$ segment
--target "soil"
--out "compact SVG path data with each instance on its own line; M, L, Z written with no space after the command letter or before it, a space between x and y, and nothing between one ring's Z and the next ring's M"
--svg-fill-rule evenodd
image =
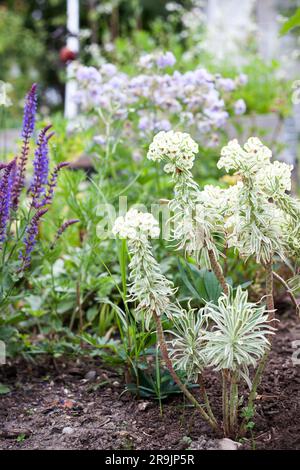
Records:
M23 361L0 367L0 381L10 386L11 392L0 397L0 449L151 449L210 449L218 447L215 437L196 412L186 405L181 396L170 398L163 403L162 416L157 402L139 399L124 391L123 379L113 370L106 369L98 359L80 359L74 362L59 360L55 365L49 360L35 365ZM241 448L272 449L300 449L300 365L293 365L292 360L293 349L291 341L300 340L300 325L288 318L281 320L267 368L257 399L257 411L253 435ZM220 385L216 376L212 373L207 375L206 380L208 393L212 399L212 409L220 409Z

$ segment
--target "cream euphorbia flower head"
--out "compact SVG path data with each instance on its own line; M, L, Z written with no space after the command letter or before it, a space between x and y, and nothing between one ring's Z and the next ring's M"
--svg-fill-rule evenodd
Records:
M147 158L153 161L160 161L162 160L166 162L164 169L167 173L172 173L177 169L181 171L189 171L193 166L195 156L198 152L198 144L186 133L171 131L166 132L161 130L154 138L153 141L150 145Z
M281 193L291 190L291 177L293 166L287 164L283 162L275 161L275 162L258 171L256 177L256 181L258 185L269 197L273 197Z
M171 300L175 292L173 284L162 274L161 269L152 252L152 247L149 238L159 236L159 230L158 221L149 213L144 213L132 208L123 216L117 218L114 225L113 233L127 240L128 251L132 257L129 266L129 291L128 300L131 302L138 302L135 311L136 320L144 320L146 329L149 329L151 320L154 313L159 316L163 314L170 318L181 312L181 308Z
M267 147L256 137L250 137L242 149L236 138L232 140L221 150L221 157L218 162L217 165L219 169L223 168L227 171L234 170L243 173L244 171L254 173L270 164L270 160L272 156L271 150Z
M149 213L144 213L139 211L135 209L130 209L125 216L118 217L115 221L114 226L112 231L114 235L118 235L122 238L132 240L136 240L150 237L151 238L157 238L160 233L159 225L153 215Z

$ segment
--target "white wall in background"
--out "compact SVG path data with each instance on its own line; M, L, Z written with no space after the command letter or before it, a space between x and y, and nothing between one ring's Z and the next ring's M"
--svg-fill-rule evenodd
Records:
M207 5L207 31L206 48L215 56L217 60L222 60L230 56L230 60L237 65L243 61L243 56L239 53L240 49L247 41L250 35L255 32L255 24L252 15L255 5L255 0L208 0Z

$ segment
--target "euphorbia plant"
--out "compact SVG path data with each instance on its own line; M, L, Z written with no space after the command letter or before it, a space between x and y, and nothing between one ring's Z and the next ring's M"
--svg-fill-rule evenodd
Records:
M190 173L198 147L188 134L170 131L158 133L151 145L147 156L152 160L165 162L165 170L174 180L174 198L170 203L173 224L172 239L201 265L213 270L223 289L222 293L216 304L209 302L200 310L184 309L176 300L176 292L172 284L162 273L153 255L152 248L149 238L159 236L158 224L151 214L145 214L132 209L125 216L117 219L114 228L114 233L127 240L131 261L129 267L131 281L128 300L137 302L136 314L138 320L143 319L149 329L153 318L156 324L157 336L162 356L174 380L186 396L197 408L203 417L216 432L223 431L225 436L236 437L245 432L245 422L239 422L240 408L239 386L244 381L250 390L248 407L252 407L256 392L271 346L271 339L276 327L273 293L273 265L275 256L280 256L283 261L296 254L299 242L300 202L289 195L291 167L283 163L269 161L272 153L257 139L251 137L242 149L235 140L222 149L218 167L237 172L238 182L227 190L207 185L202 192ZM254 257L266 272L266 296L258 303L251 302L246 291L239 286L235 289L228 285L222 270L221 261L225 246L233 246L242 258ZM220 372L222 379L223 416L222 423L218 422L206 392L203 373L206 368L212 368ZM200 383L201 401L194 397L176 373L182 370L188 379ZM166 341L162 320L165 314L172 326L169 332L171 339ZM248 367L253 367L255 371L253 381Z

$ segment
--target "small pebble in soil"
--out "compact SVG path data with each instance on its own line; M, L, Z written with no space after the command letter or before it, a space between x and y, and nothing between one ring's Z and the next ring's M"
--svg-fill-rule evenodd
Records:
M144 411L148 408L149 408L150 403L145 401L143 402L138 403L138 406L137 407L139 411Z
M69 434L67 435L73 434L74 430L72 427L64 427L62 431L62 434Z
M96 378L97 374L95 370L91 370L86 373L84 378L88 381L94 381Z
M191 442L190 446L187 448L190 450L216 450L220 449L218 442L218 440L214 439L210 439L203 436L201 436L195 441Z
M228 438L222 438L224 439L220 439L218 443L219 445L220 450L237 450L241 445L241 444L232 440Z

